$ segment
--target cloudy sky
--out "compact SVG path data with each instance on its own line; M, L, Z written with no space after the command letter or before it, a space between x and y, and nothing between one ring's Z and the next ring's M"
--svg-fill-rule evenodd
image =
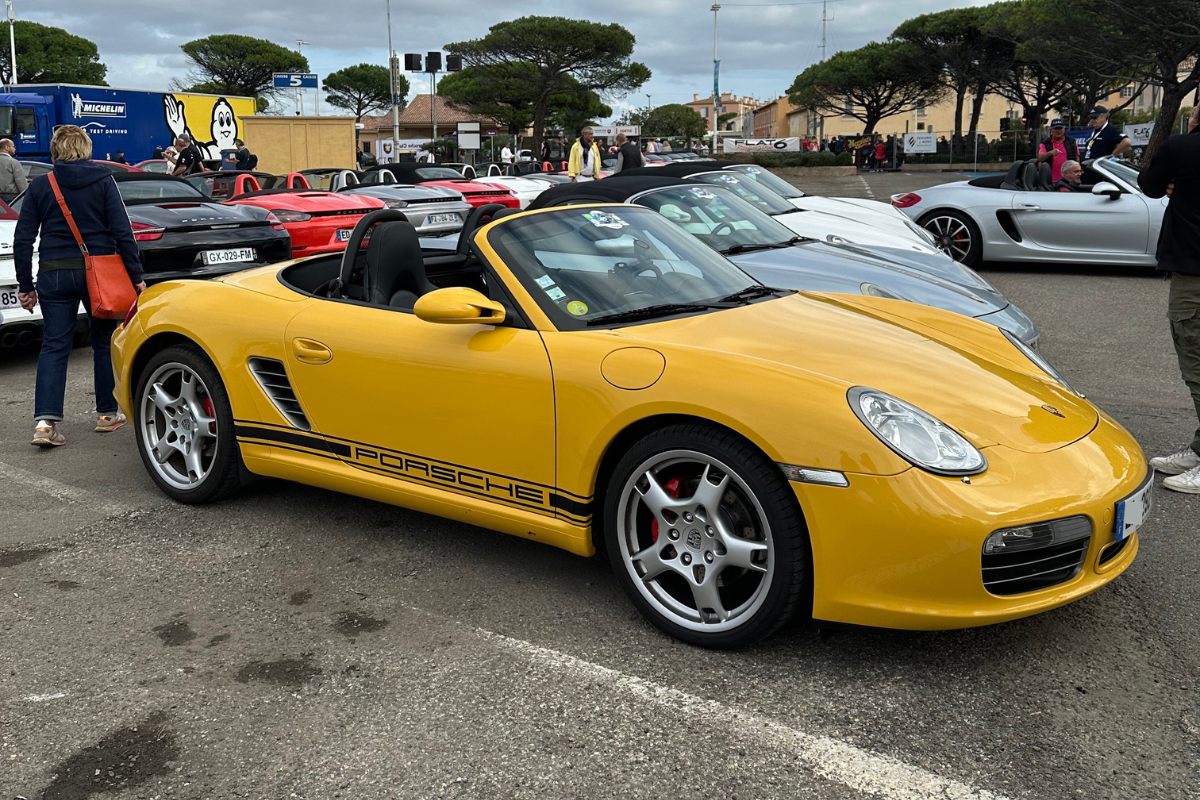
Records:
M320 75L360 62L387 64L386 0L292 0L269 2L258 0L204 0L198 3L170 3L159 0L13 0L17 17L60 27L96 41L111 86L162 90L188 69L178 45L213 33L237 33L264 38L293 49L301 38L312 69ZM636 95L609 102L615 110L646 105L648 92L654 105L691 101L693 93L709 94L712 80L713 17L710 0L508 0L486 4L464 0L392 0L392 38L397 52L427 52L451 42L483 36L491 23L526 15L558 15L624 24L637 38L634 58L650 66L654 78ZM718 50L722 90L765 99L783 94L797 73L820 58L821 0L744 0L720 5ZM885 38L899 23L911 16L957 6L985 4L985 0L828 0L828 54ZM428 91L428 84L410 74L413 91ZM312 113L309 91L305 111Z

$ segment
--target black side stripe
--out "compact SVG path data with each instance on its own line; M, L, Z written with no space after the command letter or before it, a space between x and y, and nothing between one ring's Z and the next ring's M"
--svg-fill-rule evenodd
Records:
M558 493L550 493L550 504L554 508L572 516L583 518L589 518L592 514L592 502L582 502Z
M235 425L235 435L240 438L251 438L294 445L329 452L342 457L351 457L351 447L337 442L330 442L322 437L309 435L296 431L273 429L251 426Z

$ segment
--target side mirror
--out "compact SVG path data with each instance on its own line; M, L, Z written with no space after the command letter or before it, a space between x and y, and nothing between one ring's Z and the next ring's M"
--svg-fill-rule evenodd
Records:
M501 324L505 319L505 311L502 305L487 298L476 290L464 287L448 287L420 296L414 306L414 313L418 318L427 322L449 324Z
M1095 184L1091 190L1093 195L1101 195L1106 196L1111 200L1115 200L1119 198L1122 193L1119 187L1112 183L1106 181Z

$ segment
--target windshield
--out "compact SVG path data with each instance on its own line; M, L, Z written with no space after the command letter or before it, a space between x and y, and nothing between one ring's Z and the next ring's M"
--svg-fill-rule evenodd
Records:
M424 167L416 169L416 172L419 177L426 180L462 179L463 176L455 170L447 167Z
M797 211L796 207L779 195L762 184L745 177L735 175L728 171L723 170L718 172L696 174L688 176L687 180L696 181L723 187L733 192L742 199L754 205L769 215L788 213Z
M637 204L652 209L714 249L725 251L740 245L738 250L789 242L795 235L792 231L728 190L714 186L677 186L652 191L636 199Z
M1119 178L1127 183L1136 190L1140 190L1138 186L1138 177L1140 173L1140 169L1125 161L1119 161L1111 159L1107 159L1100 163L1101 170L1109 173Z
M15 138L14 121L14 110L12 106L0 106L0 137L9 138Z
M118 189L123 201L128 202L133 200L193 198L202 199L206 196L195 187L185 182L173 180L140 180L118 182Z
M488 232L488 242L559 330L582 330L599 317L667 304L683 304L717 300L758 284L729 260L701 244L653 211L632 206L575 206L505 219ZM697 313L710 309L699 304L662 314Z
M799 198L804 196L803 192L786 181L765 168L753 165L740 165L731 167L727 170L743 174L784 198Z

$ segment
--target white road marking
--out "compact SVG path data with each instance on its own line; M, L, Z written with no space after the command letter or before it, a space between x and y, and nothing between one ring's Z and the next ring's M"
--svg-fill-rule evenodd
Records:
M131 508L123 504L101 499L93 492L67 484L52 478L0 461L0 480L23 485L68 503L84 503L100 509L109 514L127 513Z
M58 692L59 693L29 695L22 698L24 701L33 702L43 702L62 698L66 697L66 693Z
M520 654L550 669L553 674L572 673L635 696L645 701L736 731L738 736L758 739L775 751L785 751L816 774L860 792L890 800L1008 800L1005 796L942 776L892 757L871 752L835 738L810 734L754 713L701 697L519 639L476 627L470 627L477 636L504 649ZM418 608L410 608L416 612L456 626L464 626L461 622Z
M875 199L875 196L869 184L862 175L857 175L858 180L861 182L867 194L869 199Z

